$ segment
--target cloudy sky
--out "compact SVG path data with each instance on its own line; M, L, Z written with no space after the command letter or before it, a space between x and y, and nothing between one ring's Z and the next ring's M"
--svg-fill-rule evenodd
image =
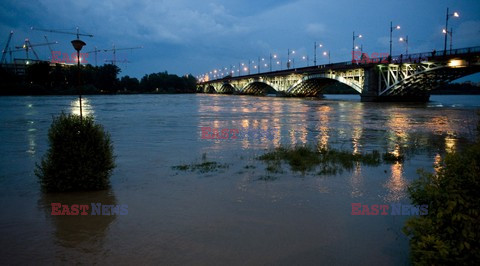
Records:
M394 31L393 54L405 53L405 44L397 42L399 37L408 35L410 53L443 50L444 36L441 32L445 25L446 8L460 13L460 18L451 18L448 26L453 28L453 48L480 46L480 0L368 0L358 1L336 0L172 0L79 0L40 0L0 2L0 45L5 46L10 30L14 31L12 42L14 46L22 44L25 38L29 38L32 44L45 43L44 34L51 41L59 41L52 49L68 53L74 52L70 42L75 36L30 30L31 27L69 31L74 31L78 25L81 32L93 34L93 38L81 37L87 44L83 51L98 49L111 49L113 44L118 48L143 46L142 49L117 51L117 60L126 60L130 63L120 63L121 76L128 75L140 78L147 73L166 71L181 75L190 73L196 76L209 71L234 65L263 57L268 60L270 53L277 54L284 64L287 57L287 49L295 50L295 66L303 66L302 56L309 56L309 63L313 64L313 45L315 41L324 45L317 52L317 63L325 63L329 60L320 54L325 50L330 50L332 63L351 59L352 31L364 35L357 42L367 54L388 52L390 21L400 25L402 29ZM48 46L39 46L35 48L42 60L51 57ZM112 51L99 53L97 60L100 65L112 57ZM15 53L16 58L25 58L25 53ZM90 54L88 61L94 65L94 55Z

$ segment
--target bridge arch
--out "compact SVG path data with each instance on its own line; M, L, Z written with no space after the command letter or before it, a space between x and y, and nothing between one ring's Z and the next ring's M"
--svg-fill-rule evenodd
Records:
M317 74L309 75L305 76L301 79L288 88L287 94L291 95L314 96L321 92L324 88L337 82L342 83L350 87L354 90L361 94L363 88L360 82L344 78L344 77L328 73Z
M216 93L217 90L216 89L213 85L210 84L204 87L204 93Z
M255 80L245 85L240 91L240 93L245 94L252 94L257 95L262 94L275 93L275 94L280 90L277 90L274 86L274 85L267 81L263 80Z
M224 83L217 91L218 93L227 94L234 94L232 93L236 92L236 90L234 86L232 84L228 83Z

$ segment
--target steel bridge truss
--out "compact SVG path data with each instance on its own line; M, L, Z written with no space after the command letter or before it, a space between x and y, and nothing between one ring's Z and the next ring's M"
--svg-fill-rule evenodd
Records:
M424 94L442 85L467 75L469 75L479 71L479 67L478 64L467 64L465 65L452 67L446 62L420 62L422 63L410 64L398 64L378 65L379 72L378 83L378 96L391 96L412 94L417 95Z

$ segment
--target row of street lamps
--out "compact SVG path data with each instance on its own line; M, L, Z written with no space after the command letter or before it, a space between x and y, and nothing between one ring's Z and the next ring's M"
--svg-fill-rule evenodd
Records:
M265 58L258 58L257 64L253 66L259 74L262 65L266 68L268 65L270 72L273 71L273 62L274 60L280 71L282 66L282 62L278 55L270 53L269 60L270 58L270 64L265 63ZM453 28L448 29L448 22L450 17L459 17L459 13L457 12L450 13L447 7L445 27L442 31L445 36L444 43L444 56L446 52L448 35L450 38L450 51L452 50ZM197 79L204 80L208 80L211 75L214 79L226 76L228 73L233 76L235 72L234 68L236 67L232 65L229 72L227 66L223 69L214 70L201 76L197 76ZM295 68L295 58L290 59L291 54L293 58L297 51L287 48L287 59L286 66L288 70L291 67ZM392 20L390 23L390 30L389 55L392 55L393 35L394 30L401 30L401 25L394 25ZM354 60L355 49L363 52L363 46L359 47L355 45L355 40L363 37L362 33L357 35L353 30L352 39L352 60ZM251 75L250 67L250 63L256 64L251 60L248 61L248 66L243 63L239 63L239 67L236 71L241 76L242 71ZM313 65L317 66L317 48L323 48L323 44L319 43L318 45L316 40L314 43L314 52ZM408 35L404 37L399 37L398 41L406 44L406 53L408 56L408 46L409 42ZM322 52L322 55L328 57L328 62L330 65L331 61L330 50ZM308 55L302 56L302 60L306 61L306 66L309 66L309 59Z

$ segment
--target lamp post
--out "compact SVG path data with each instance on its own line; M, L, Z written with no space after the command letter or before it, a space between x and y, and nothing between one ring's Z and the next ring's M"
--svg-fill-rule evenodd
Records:
M315 67L317 64L317 56L316 56L317 54L316 52L317 48L317 42L314 42L314 65ZM320 48L324 46L321 44L319 44L318 47L320 47Z
M447 34L450 35L450 55L452 51L453 34L453 28L451 28L450 31L443 29L442 31L446 36Z
M290 53L290 49L287 49L287 69L290 69L290 54L295 54L295 52L293 49Z
M447 8L446 17L446 25L444 31L445 31L444 48L444 55L446 55L447 39L448 33L448 21L450 16L457 17L459 17L459 13L457 12L453 12L451 15L449 12L449 8Z
M328 51L324 51L323 54L324 56L328 56L328 60L329 64L331 63L330 56L330 51L326 52Z
M309 58L307 54L306 56L302 56L302 60L305 60L306 61L306 65L308 68L309 64Z
M79 98L80 114L80 118L82 122L82 101L81 90L80 67L80 52L84 45L85 47L86 43L78 39L78 35L77 38L77 39L71 41L72 45L77 52L77 57L78 77L78 84Z
M399 39L400 42L404 42L406 45L406 55L408 55L408 34L405 38L401 37Z
M272 72L272 58L276 59L277 57L277 55L275 54L272 55L270 52L270 72Z
M389 55L392 56L392 36L393 30L394 28L398 30L400 29L400 26L398 25L394 27L393 28L393 23L391 20L390 27L390 48L389 52L390 51Z
M355 40L356 38L360 38L364 37L361 35L363 34L355 35L355 32L353 32L353 36L352 49L352 63L354 60L354 56L355 44Z

